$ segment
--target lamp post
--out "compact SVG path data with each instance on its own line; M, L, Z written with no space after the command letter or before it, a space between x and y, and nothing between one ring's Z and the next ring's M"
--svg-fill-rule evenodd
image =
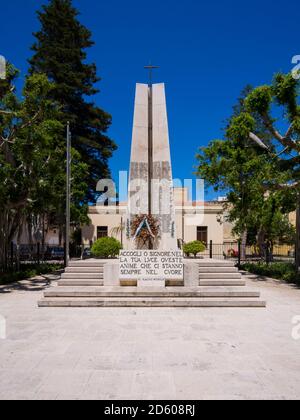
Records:
M70 124L68 121L67 126L67 149L66 172L66 232L65 237L66 235L65 246L65 264L67 268L69 266L70 256L70 210L71 188L71 141Z

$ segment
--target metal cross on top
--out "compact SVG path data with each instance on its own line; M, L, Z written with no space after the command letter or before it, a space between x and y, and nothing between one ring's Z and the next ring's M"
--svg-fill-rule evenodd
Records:
M145 69L149 70L149 86L152 86L152 82L153 78L152 77L154 68L155 69L159 69L159 66L154 66L150 64L149 65L144 67Z

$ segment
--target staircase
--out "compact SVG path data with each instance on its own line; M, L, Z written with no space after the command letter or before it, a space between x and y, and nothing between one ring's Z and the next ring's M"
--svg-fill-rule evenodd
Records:
M233 262L229 261L204 260L198 262L199 268L199 286L212 286L210 287L218 286L222 287L235 286L239 287L246 286L246 282L242 278L242 276L238 269Z
M39 307L157 307L174 307L205 308L209 307L256 308L262 308L266 306L266 302L260 300L260 293L246 290L246 284L241 275L233 263L225 261L205 260L199 260L199 287L195 288L180 287L176 286L163 289L157 288L142 289L135 287L105 287L103 278L105 261L89 260L72 262L58 283L58 287L50 289L44 293L44 298L38 303Z
M100 287L104 285L104 264L107 262L103 262L95 260L85 260L81 261L71 261L68 267L62 275L61 279L58 283L58 287L76 287L80 286L85 287Z

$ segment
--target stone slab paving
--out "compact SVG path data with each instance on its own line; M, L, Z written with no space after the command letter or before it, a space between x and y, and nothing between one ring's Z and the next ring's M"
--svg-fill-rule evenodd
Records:
M48 308L38 309L37 302L51 283L49 279L32 282L24 282L20 287L0 288L0 313L7 320L7 339L0 339L0 399L52 399L207 399L300 399L300 341L292 338L292 319L300 313L300 290L292 287L273 282L246 280L250 289L261 291L263 299L268 301L268 309L175 309L84 308L80 309Z

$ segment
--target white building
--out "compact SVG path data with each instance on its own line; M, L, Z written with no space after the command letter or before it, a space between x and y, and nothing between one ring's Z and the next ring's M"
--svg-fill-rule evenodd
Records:
M222 244L235 241L231 234L231 229L224 220L224 202L219 201L199 203L188 201L188 189L175 188L174 192L176 213L176 225L177 239L180 241L189 242L197 240L201 241L207 244L211 241L215 244ZM117 238L123 245L126 250L128 243L128 234L126 225L127 203L120 203L119 207L111 206L92 206L89 210L89 216L91 224L82 228L82 238L84 245L88 246L101 237L112 236Z

